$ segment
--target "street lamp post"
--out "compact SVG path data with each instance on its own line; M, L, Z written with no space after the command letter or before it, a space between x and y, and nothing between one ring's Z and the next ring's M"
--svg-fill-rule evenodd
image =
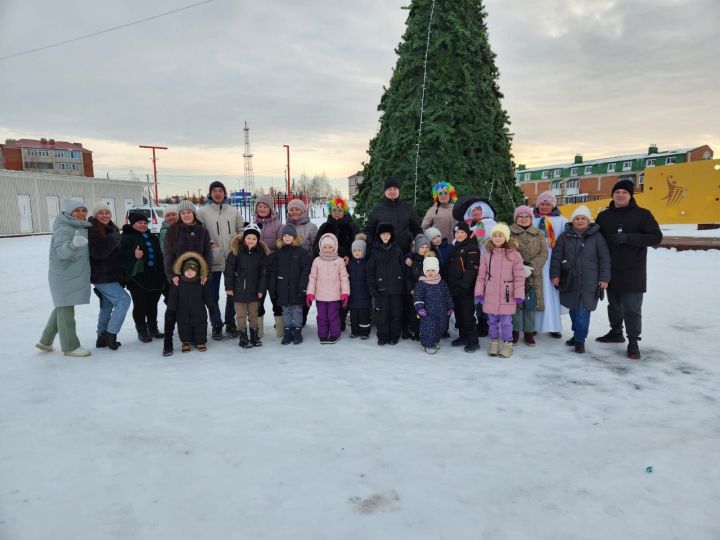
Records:
M155 205L159 207L158 187L157 178L157 174L156 159L157 161L155 150L160 149L167 150L168 147L155 146L149 145L139 145L140 148L148 148L152 149L152 158L154 170L154 177L155 199Z

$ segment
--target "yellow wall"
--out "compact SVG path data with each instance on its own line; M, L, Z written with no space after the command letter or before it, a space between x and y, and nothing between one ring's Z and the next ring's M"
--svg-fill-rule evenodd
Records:
M695 224L720 223L720 159L716 160L706 160L648 168L644 171L644 192L634 195L638 205L651 211L659 224ZM608 198L584 203L589 208L594 216L609 205L611 199L608 193ZM569 218L579 204L559 206L563 215Z

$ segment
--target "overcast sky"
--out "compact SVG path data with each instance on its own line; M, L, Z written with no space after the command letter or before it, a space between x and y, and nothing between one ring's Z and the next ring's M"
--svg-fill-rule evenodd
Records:
M204 179L219 175L240 179L243 173L243 122L249 123L256 176L279 184L285 163L283 144L290 144L292 174L325 172L338 182L362 167L368 142L378 128L377 104L397 59L394 50L404 32L407 0L308 0L276 1L214 0L203 5L98 36L0 62L0 138L43 137L82 142L94 152L96 176L127 177L130 170L142 177L153 168L140 144L168 145L158 164L163 193L172 193L205 185ZM490 37L501 75L500 85L515 135L513 149L516 162L533 166L570 161L577 151L589 158L645 151L651 142L663 149L709 144L720 153L720 2L716 0L487 0ZM193 0L126 0L117 3L92 0L0 0L0 57L95 32L193 4Z

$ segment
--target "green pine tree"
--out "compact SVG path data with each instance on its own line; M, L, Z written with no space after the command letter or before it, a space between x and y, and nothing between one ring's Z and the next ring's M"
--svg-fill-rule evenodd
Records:
M416 197L416 206L420 215L432 204L431 186L442 179L451 182L460 196L473 194L490 197L499 218L512 218L512 209L524 199L516 185L510 145L509 118L500 101L502 96L497 83L499 74L489 42L485 11L481 0L436 0L431 21L432 0L412 0L403 38L397 50L398 60L392 76L378 107L381 115L379 132L369 143L369 161L364 164L364 180L356 197L358 214L366 216L383 195L383 181L390 175L402 181L401 198L412 203ZM417 195L415 191L415 170L423 79L429 22L431 26L427 63L422 129L419 149Z

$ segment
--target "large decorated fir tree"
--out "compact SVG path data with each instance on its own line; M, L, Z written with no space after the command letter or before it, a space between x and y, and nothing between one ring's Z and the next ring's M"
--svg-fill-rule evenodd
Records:
M420 215L432 204L431 186L442 179L451 182L461 196L474 194L489 198L500 218L512 217L512 208L524 199L515 182L510 145L509 118L500 101L502 97L497 81L499 74L489 42L485 11L481 0L412 0L406 24L407 28L397 51L399 57L390 82L378 106L381 115L379 132L369 143L369 160L364 167L364 180L357 196L357 214L365 214L382 199L384 178L395 175L401 182L401 198L415 204Z

